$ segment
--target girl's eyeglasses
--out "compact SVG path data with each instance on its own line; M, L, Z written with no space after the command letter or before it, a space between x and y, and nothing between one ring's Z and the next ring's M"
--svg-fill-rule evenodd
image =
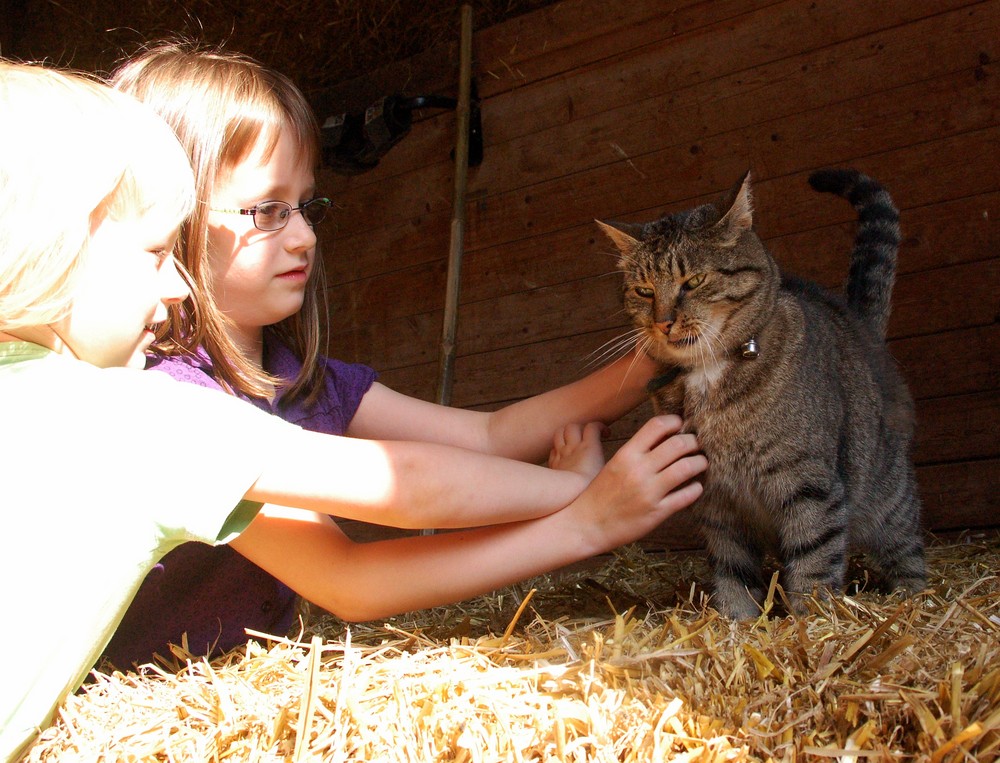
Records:
M297 211L301 212L307 223L313 228L322 222L332 203L329 198L317 197L304 202L298 208L282 201L264 201L248 209L211 209L216 212L231 213L252 216L254 225L259 231L276 231L282 229L287 225L292 213Z

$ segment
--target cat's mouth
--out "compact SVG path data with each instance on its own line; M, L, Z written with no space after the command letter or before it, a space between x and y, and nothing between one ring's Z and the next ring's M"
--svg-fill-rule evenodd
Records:
M694 351L693 348L700 343L700 337L696 334L686 334L682 336L672 337L658 330L654 335L654 343L659 346L667 358L673 357L677 361L687 357Z
M669 348L675 350L683 350L693 346L700 341L700 337L696 334L686 334L682 336L673 337L668 334L657 331L655 335L657 341Z
M675 339L667 337L667 341L672 345L676 347L687 347L695 344L699 341L699 337L696 335L689 335Z

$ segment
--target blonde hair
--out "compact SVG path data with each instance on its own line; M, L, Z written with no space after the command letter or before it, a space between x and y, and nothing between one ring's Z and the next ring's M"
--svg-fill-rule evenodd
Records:
M149 108L85 75L0 60L0 330L50 325L66 317L71 309L75 279L86 256L91 231L104 219L134 219L154 212L178 224L193 209L193 175L186 157L170 129Z
M287 385L285 400L303 395L311 404L322 389L325 373L321 358L320 312L325 313L325 285L322 257L317 253L301 311L266 329L284 341L304 364L295 380L276 379L240 351L227 332L227 319L216 304L207 260L209 203L216 183L250 154L263 139L266 157L275 148L283 129L290 128L300 150L300 160L313 169L319 162L319 133L316 120L303 95L288 78L242 55L180 42L158 45L138 55L116 71L111 84L148 104L172 126L189 156L195 173L198 205L181 230L177 253L191 276L200 297L200 311L188 301L170 323L166 339L156 345L163 354L176 354L192 344L204 346L220 382L232 391L255 397L269 397L277 386Z

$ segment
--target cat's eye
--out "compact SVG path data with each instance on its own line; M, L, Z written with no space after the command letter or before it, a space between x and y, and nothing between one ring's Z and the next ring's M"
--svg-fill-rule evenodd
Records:
M632 289L636 295L644 299L650 299L654 297L654 291L652 288L641 286L636 286Z
M688 289L692 289L696 288L702 284L705 279L705 273L701 273L693 276L685 282L685 287Z

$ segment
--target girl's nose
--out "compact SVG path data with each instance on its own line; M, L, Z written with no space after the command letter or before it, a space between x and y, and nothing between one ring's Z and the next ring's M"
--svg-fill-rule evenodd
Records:
M179 270L177 262L171 258L169 265L162 270L163 276L163 283L161 301L165 304L177 304L184 301L190 294L190 289L185 279Z
M299 251L313 249L317 243L317 237L314 228L307 220L300 210L293 214L286 227L287 237L287 246L290 251Z

